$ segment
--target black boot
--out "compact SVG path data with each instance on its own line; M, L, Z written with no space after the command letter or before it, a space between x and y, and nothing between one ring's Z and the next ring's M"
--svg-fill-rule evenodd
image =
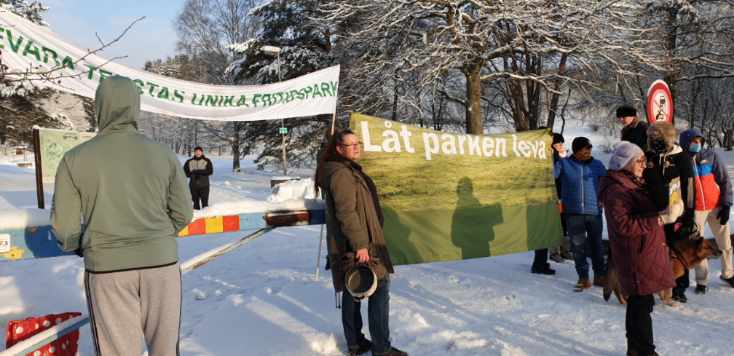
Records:
M348 355L351 356L357 356L362 355L366 353L372 349L372 343L370 340L364 339L360 341L358 345L349 346Z
M687 303L687 298L684 291L676 291L674 290L673 294L672 299L680 303Z
M707 290L707 286L706 285L702 285L698 284L697 285L694 292L696 293L694 294L699 294L703 295L706 294Z
M732 287L734 287L734 276L733 276L729 278L725 278L722 276L724 275L720 276L721 280L728 284Z
M408 353L405 352L398 349L394 347L390 347L392 348L388 351L384 353L377 353L373 352L373 356L408 356Z
M551 268L550 269L550 264L546 263L545 265L541 266L537 266L533 265L531 269L531 273L535 274L554 275L555 275L556 271Z

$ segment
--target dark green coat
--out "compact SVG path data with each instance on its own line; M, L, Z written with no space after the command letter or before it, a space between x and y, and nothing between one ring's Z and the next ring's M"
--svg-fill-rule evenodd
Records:
M344 160L326 162L324 168L324 175L319 184L324 193L326 208L327 240L329 264L332 273L334 286L337 291L344 291L344 267L346 259L353 259L355 251L365 248L369 249L371 264L379 279L387 277L388 273L394 273L392 263L386 245L382 227L369 186L362 176L361 167L352 162Z

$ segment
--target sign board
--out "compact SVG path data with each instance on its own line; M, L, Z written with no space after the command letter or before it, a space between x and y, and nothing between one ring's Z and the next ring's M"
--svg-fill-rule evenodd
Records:
M282 128L279 128L279 132L281 135L285 135L288 134L288 128L284 127L280 127Z
M61 160L66 152L80 144L94 137L96 133L81 132L62 130L39 128L39 144L38 151L40 152L42 177L44 183L50 183L54 182L56 171Z
M653 124L660 121L666 121L672 124L674 116L674 105L672 95L668 85L663 80L656 80L650 87L647 94L647 118L649 123Z

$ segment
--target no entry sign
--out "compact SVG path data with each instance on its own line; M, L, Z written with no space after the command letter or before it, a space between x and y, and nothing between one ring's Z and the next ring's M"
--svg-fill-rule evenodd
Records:
M673 124L674 106L673 99L668 85L663 80L656 80L649 88L647 96L647 118L649 123L653 124L660 121L666 121Z

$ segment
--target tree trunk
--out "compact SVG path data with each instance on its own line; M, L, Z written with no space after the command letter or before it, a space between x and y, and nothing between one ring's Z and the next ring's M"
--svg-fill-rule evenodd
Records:
M725 131L725 146L727 151L732 151L734 148L734 128L730 128Z
M546 126L553 131L554 126L558 108L559 104L560 94L561 79L557 79L554 84L553 89L558 93L552 93L549 108L547 121ZM558 72L561 76L565 74L566 66L568 56L565 52L560 59L559 67ZM565 119L564 121L564 127L565 125Z
M464 74L466 77L466 84L467 88L466 93L467 101L465 106L466 126L466 130L467 134L480 135L484 134L481 110L481 63L473 63L465 65L464 69Z
M664 79L668 85L671 93L671 97L673 101L674 109L673 124L675 121L675 113L680 112L675 107L678 101L676 99L677 85L677 81L680 76L680 69L678 68L678 64L675 60L675 55L677 44L677 16L680 10L679 5L671 5L664 17L666 31L664 45L665 47L666 59Z

